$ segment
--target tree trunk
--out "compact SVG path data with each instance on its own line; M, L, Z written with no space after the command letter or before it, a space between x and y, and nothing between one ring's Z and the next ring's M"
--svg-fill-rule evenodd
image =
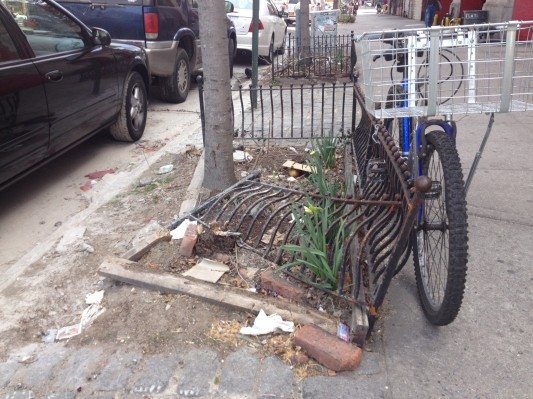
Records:
M310 42L311 42L309 30L309 0L301 0L300 3L300 56L302 58L309 57L310 53Z
M204 84L204 98L205 120L205 141L204 145L205 157L203 186L211 190L221 191L236 182L233 158L233 137L232 102L230 86L229 56L225 6L224 1L198 0Z
M339 9L339 0L334 0L333 3L333 9Z

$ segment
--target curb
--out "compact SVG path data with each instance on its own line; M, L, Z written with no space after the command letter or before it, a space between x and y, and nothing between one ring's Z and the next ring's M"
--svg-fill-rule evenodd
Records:
M99 194L93 202L86 208L74 215L65 223L45 240L36 245L14 263L3 271L4 278L0 283L0 293L16 280L29 266L43 257L66 232L78 226L83 225L88 218L101 207L107 203L113 198L127 188L147 170L164 155L170 152L179 154L186 152L186 144L180 135L163 147L154 153L146 161L148 162L142 162L132 170L118 173L114 175L107 175L106 184L100 187Z

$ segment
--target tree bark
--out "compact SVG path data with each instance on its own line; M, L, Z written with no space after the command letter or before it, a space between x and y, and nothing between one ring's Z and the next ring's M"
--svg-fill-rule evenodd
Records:
M301 0L300 3L300 56L302 58L308 57L310 54L310 42L311 42L309 30L309 17L310 19L309 10L309 0Z
M225 5L224 1L200 0L198 2L203 71L204 79L205 139L204 147L205 157L203 186L207 189L221 191L228 187L236 182L233 157L233 133L232 102L230 86L230 78L228 44Z
M333 9L339 9L339 0L334 0L333 3Z

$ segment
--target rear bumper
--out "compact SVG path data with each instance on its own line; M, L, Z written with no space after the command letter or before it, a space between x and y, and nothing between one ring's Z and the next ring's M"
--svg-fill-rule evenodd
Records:
M237 50L240 51L252 52L252 33L248 33L247 35L237 35ZM265 56L265 57L269 55L269 50L270 42L269 38L265 35L260 35L259 40L259 52L258 52L260 56Z
M153 41L113 40L115 42L123 43L137 46L145 49L150 67L150 74L153 76L158 76L167 77L172 75L174 70L177 51L178 42L174 41Z
M162 42L146 41L146 50L151 69L152 75L166 77L170 76L173 74L175 66L178 43L177 41L160 41Z

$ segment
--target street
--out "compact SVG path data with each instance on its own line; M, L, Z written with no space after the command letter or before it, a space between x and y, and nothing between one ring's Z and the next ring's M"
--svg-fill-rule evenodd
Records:
M497 114L493 130L468 195L469 251L467 286L459 317L449 326L437 327L427 323L419 304L412 259L392 282L380 319L364 351L362 364L357 370L337 373L309 369L305 375L295 375L295 369L267 350L267 340L240 339L227 341L213 338L213 330L230 329L232 321L249 324L251 315L210 304L186 295L166 294L112 281L96 274L99 266L107 256L121 256L129 247L135 234L153 220L165 226L177 215L200 156L192 149L202 147L198 91L194 84L186 102L177 105L165 103L152 94L144 138L135 144L116 143L103 132L1 192L0 197L0 337L0 394L6 398L163 398L197 396L212 398L483 398L530 398L533 394L531 375L533 361L532 308L533 167L531 134L532 112ZM74 324L85 307L85 294L104 289L106 311L83 333L66 341L46 343L42 340L48 330ZM466 176L485 131L489 116L482 114L458 118L457 146ZM379 29L420 26L422 22L389 15L376 15L374 9L360 7L356 23L340 25L339 34L359 33ZM244 71L250 61L247 57L237 56L233 84L247 83ZM75 236L69 249L61 249L61 238L71 235ZM158 176L159 166L174 164L174 172ZM113 168L113 172L92 180L85 175Z

